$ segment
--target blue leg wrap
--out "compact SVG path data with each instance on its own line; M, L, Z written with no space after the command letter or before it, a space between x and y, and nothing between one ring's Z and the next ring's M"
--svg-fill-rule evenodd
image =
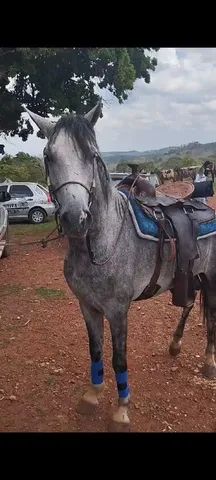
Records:
M103 362L102 360L97 362L92 362L91 367L91 378L92 384L99 385L103 383L104 372L103 369Z
M125 372L116 374L116 380L117 384L118 392L120 398L124 398L128 397L129 393L128 380L128 373L126 370Z

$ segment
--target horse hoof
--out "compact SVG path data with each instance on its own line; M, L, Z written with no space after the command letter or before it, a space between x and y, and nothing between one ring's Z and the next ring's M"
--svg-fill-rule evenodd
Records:
M125 423L117 422L113 420L111 420L110 424L109 422L108 431L111 433L129 433L130 431L130 423Z
M81 414L82 415L93 415L96 413L98 405L99 405L98 401L94 403L87 402L83 397L78 404L77 407L77 413Z
M120 432L125 433L130 431L130 422L127 411L128 407L127 403L125 406L124 404L119 406L117 410L113 415L111 421L109 425L109 431L112 432Z
M216 377L216 366L212 365L205 364L202 370L203 376L209 379L215 379Z
M176 356L180 353L181 349L181 344L179 343L175 343L177 342L172 341L169 347L169 354L172 356Z

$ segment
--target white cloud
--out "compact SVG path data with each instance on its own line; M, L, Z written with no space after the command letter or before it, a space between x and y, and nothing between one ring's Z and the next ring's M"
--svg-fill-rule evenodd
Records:
M99 145L102 151L123 150L143 150L187 143L196 140L201 142L216 141L216 48L164 48L154 55L159 60L155 72L151 72L151 82L148 86L143 80L137 80L134 89L125 103L120 105L110 92L102 91L102 95L104 99L104 114L103 119L99 120L96 128L96 132ZM25 143L15 137L5 142L7 152L15 153L20 150L41 155L45 142L34 135Z
M164 48L158 51L157 57L160 64L160 67L163 66L167 68L172 67L177 67L180 65L180 61L177 55L176 50L175 48Z

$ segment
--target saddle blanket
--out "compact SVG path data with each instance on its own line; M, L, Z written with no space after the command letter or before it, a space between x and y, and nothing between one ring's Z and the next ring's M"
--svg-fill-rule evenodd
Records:
M138 201L134 198L130 198L128 204L129 211L131 215L137 234L140 238L144 238L149 240L158 241L159 235L159 228L156 220L150 218L144 213L142 208ZM216 234L216 219L199 225L198 235L198 239L205 238ZM126 202L128 201L128 197L127 192L118 191L122 195ZM165 241L169 241L169 239L165 239Z

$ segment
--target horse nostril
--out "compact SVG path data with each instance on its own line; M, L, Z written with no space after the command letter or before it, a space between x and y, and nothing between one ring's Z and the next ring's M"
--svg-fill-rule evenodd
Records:
M86 215L86 219L89 224L90 224L92 220L92 216L89 210L85 210Z
M84 210L80 216L79 222L82 228L86 227L88 223L88 226L91 222L91 215L90 211L86 209L87 210Z
M81 215L80 216L79 223L83 226L85 224L87 217L87 212L83 211Z

